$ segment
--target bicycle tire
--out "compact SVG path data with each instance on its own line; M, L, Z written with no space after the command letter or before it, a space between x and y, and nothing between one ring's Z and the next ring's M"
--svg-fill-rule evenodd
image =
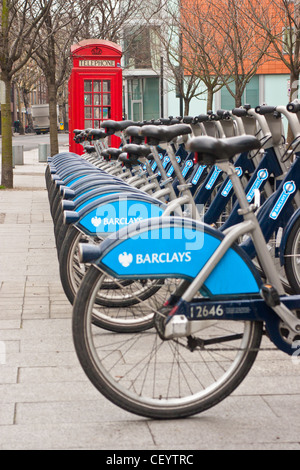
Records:
M300 217L295 222L295 223L291 230L289 235L285 246L284 257L284 265L286 276L295 294L300 294Z
M73 341L78 358L85 373L96 389L114 404L127 411L144 417L156 419L167 419L184 418L204 411L214 406L233 392L243 380L253 365L259 348L262 334L262 322L218 322L214 331L224 335L229 326L234 332L239 325L242 329L242 337L237 350L232 353L230 348L215 353L211 350L192 352L185 347L181 347L181 341L162 341L154 328L131 334L119 334L96 328L93 324L93 309L96 292L99 287L99 274L96 267L91 266L80 287L73 309ZM183 379L179 387L179 379Z
M95 315L97 322L97 318L99 326L110 329L111 325L110 314L111 309L133 307L141 300L145 300L158 292L162 285L162 281L155 281L150 284L144 281L133 280L129 281L122 281L117 284L112 279L107 276L106 279L98 293L96 301L98 305L102 310L99 314L100 319ZM65 294L72 305L84 275L88 269L89 265L80 264L78 256L78 251L79 243L87 242L94 243L93 239L83 234L75 227L71 227L68 231L61 249L59 253L59 264L61 281ZM117 325L118 322L114 321L113 324L117 331L125 329L129 321L131 329L136 322L133 320L134 314L128 314L128 318ZM152 325L152 318L149 317L143 327ZM101 242L101 239L97 239L97 243ZM106 307L107 314L103 313ZM137 323L141 323L138 319Z

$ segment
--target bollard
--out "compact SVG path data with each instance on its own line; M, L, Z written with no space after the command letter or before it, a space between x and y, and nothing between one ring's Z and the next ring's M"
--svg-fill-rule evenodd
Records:
M47 162L49 157L50 157L50 144L39 144L39 162Z
M24 163L23 150L23 146L13 146L13 167L15 167L15 165L23 165Z

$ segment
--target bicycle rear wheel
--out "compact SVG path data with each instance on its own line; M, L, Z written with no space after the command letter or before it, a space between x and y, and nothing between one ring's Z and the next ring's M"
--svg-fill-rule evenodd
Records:
M285 249L284 258L284 266L287 277L292 288L294 293L299 295L300 291L300 219L297 219L288 237Z
M199 413L215 405L228 396L242 381L250 369L256 357L261 339L263 325L259 322L226 322L222 321L206 324L197 338L192 337L193 345L201 343L202 347L191 347L191 338L165 341L161 339L154 328L134 333L115 333L96 327L93 323L93 315L97 293L101 283L97 267L91 267L80 287L73 309L73 336L75 348L83 370L94 385L105 397L118 406L132 413L146 417L158 419L182 418ZM151 309L150 298L145 304Z
M128 311L131 306L135 306L140 303L140 300L144 300L156 294L162 287L164 281L156 280L126 280L118 282L107 275L105 281L101 282L96 299L96 303L98 307L94 309L94 316L101 327L109 327L112 321L116 328L118 323L121 328L125 327L125 320L130 323L131 328L138 317L147 317L142 312L133 314ZM83 278L88 270L89 265L80 263L78 251L80 243L100 244L103 239L89 237L80 232L76 227L71 227L68 231L64 242L59 254L60 276L65 293L72 305ZM137 310L136 306L132 311ZM120 322L121 314L122 312L122 319ZM118 320L115 319L118 315Z

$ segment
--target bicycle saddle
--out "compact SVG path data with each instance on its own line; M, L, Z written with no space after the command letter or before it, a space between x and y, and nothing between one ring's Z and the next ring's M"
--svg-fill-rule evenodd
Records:
M118 121L109 120L102 122L100 125L101 128L105 128L107 133L108 129L111 132L121 131L134 124L134 122L132 121L127 120L123 121Z
M105 158L117 159L122 152L122 150L121 149L113 148L108 148L106 149L101 151L101 155Z
M88 134L90 136L95 140L101 139L106 137L107 135L104 129L91 129Z
M175 124L168 126L157 126L149 125L143 126L140 130L140 134L146 137L146 143L152 145L156 145L160 142L171 142L174 138L182 135L186 135L192 132L190 126L186 124Z
M125 137L129 137L130 143L137 144L141 144L144 140L144 138L140 133L141 126L134 125L136 126L130 126L124 131Z
M86 153L91 153L95 152L95 147L91 145L86 145L84 149Z
M230 160L234 155L260 148L261 144L257 138L249 135L250 136L238 136L226 138L221 138L219 139L208 136L201 136L191 139L187 146L189 150L196 153L195 157L200 162L209 165L215 164L218 161Z
M121 153L118 159L118 160L122 162L126 168L132 168L132 166L136 166L141 164L140 163L137 156L130 156L126 153Z
M131 144L127 144L123 146L123 152L127 152L128 154L143 157L147 157L151 152L150 148L146 146L142 145Z
M134 125L132 126L128 126L130 127L126 128L125 133L126 136L141 137L141 126L138 126Z

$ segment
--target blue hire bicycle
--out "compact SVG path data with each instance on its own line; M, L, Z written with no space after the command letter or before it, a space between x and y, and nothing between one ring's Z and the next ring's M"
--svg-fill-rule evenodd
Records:
M277 349L291 355L296 351L300 336L300 295L286 295L255 213L257 206L248 202L244 188L231 160L235 155L260 148L260 143L256 137L246 135L231 138L195 137L188 143L188 150L195 153L199 163L210 166L215 164L229 177L239 206L238 214L242 219L222 232L198 220L182 217L155 217L123 228L107 238L98 246L80 245L80 261L92 263L79 288L73 308L73 335L76 352L85 373L100 392L119 407L142 416L159 419L186 417L203 411L215 405L232 393L249 372L260 348L263 335L266 342L269 337L270 343L264 346ZM136 280L156 283L157 293L145 300L136 295L142 313L154 316L153 327L139 331L119 333L97 327L94 322L98 293L109 277L121 287ZM237 243L246 235L251 237L257 258L264 274L264 279L245 251ZM292 193L291 182L284 182L281 195ZM274 213L279 211L279 202L274 200L271 207ZM284 212L287 205L283 204L280 213Z

